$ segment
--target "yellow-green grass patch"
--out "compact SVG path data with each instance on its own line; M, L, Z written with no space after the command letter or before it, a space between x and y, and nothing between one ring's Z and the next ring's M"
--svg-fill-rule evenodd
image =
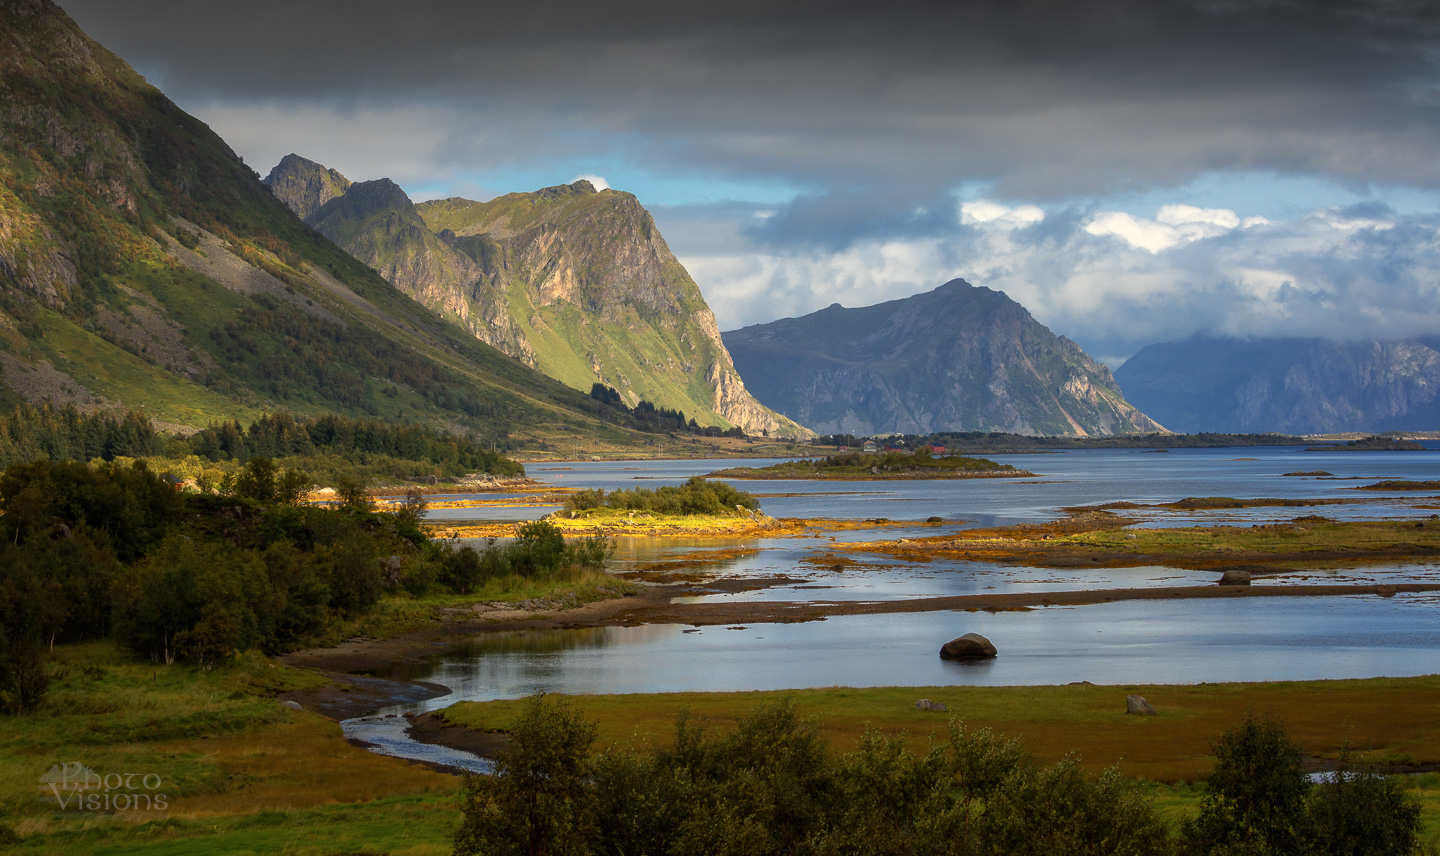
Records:
M585 696L571 699L584 717L597 721L602 744L663 743L671 739L676 715L687 709L692 719L724 729L768 699L788 698L827 735L837 749L850 750L866 730L905 734L913 749L922 750L930 739L944 740L951 716L973 727L988 727L1017 738L1042 761L1051 762L1074 755L1094 772L1117 764L1125 775L1162 782L1196 781L1210 770L1209 742L1242 720L1247 710L1278 715L1306 754L1333 759L1346 742L1364 758L1385 763L1440 764L1440 675L1419 678L1277 683L1133 686L832 688L773 692L703 693ZM456 704L440 713L447 722L483 730L503 730L518 711L519 701ZM1160 712L1154 717L1126 715L1126 695L1144 695ZM949 714L917 710L913 704L923 697L947 705Z

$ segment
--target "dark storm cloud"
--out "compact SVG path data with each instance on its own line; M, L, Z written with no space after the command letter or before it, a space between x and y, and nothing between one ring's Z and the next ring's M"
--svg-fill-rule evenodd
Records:
M632 157L654 169L692 170L781 180L812 189L812 199L797 201L795 219L818 197L846 187L841 202L880 187L911 196L910 208L963 179L995 182L999 194L1046 198L1185 181L1209 169L1258 169L1324 175L1355 183L1388 182L1440 187L1440 101L1436 88L1436 6L1415 1L1359 3L999 0L965 3L517 3L252 0L242 5L172 0L69 0L64 5L90 31L187 104L302 104L341 111L432 108L435 121L455 123L427 156L449 164L575 149L617 138ZM776 230L798 223L786 214L769 221Z

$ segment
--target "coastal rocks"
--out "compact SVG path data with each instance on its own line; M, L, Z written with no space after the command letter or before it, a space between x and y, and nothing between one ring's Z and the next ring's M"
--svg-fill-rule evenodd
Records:
M948 707L942 703L933 701L927 698L922 698L915 703L915 708L919 710L933 712L948 712Z
M992 642L982 635L974 633L968 633L945 644L940 651L940 658L950 660L969 660L988 659L996 657L998 652Z
M1138 695L1127 695L1126 699L1127 715L1155 716L1157 713L1156 709L1143 697Z
M1228 586L1247 586L1251 584L1252 580L1252 576L1250 572L1242 570L1229 570L1224 572L1217 585Z

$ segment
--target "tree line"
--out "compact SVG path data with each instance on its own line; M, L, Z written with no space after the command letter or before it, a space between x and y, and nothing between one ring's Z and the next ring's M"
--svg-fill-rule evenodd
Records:
M191 454L211 462L231 461L243 464L254 458L305 458L323 455L338 455L360 464L372 459L390 459L426 465L434 474L453 477L476 472L505 476L524 476L524 467L478 441L419 425L329 414L302 419L285 412L263 415L245 427L237 419L214 423L188 436L158 433L147 416L133 411L118 415L101 411L83 413L70 404L63 407L20 405L10 414L0 414L0 468L38 460L83 462L148 457L182 458Z
M641 398L633 408L626 405L619 392L610 386L598 382L593 384L588 397L629 418L630 427L649 433L686 433L699 436L744 438L748 435L737 425L725 430L716 426L702 426L692 417L687 419L682 410L659 407Z
M651 748L593 750L597 731L564 702L532 696L510 729L510 742L496 760L496 776L467 778L462 824L454 837L456 856L539 856L545 854L628 856L777 856L784 853L810 856L930 854L937 856L1312 856L1406 856L1422 852L1418 803L1395 781L1343 762L1323 783L1310 783L1301 764L1300 751L1276 720L1251 716L1215 741L1216 768L1204 782L1200 812L1173 831L1138 785L1112 770L1090 777L1074 759L1042 766L1013 740L951 720L948 739L917 755L905 749L903 738L867 733L851 753L838 753L786 702L760 707L727 733L712 734L679 717L673 743Z
M374 511L362 485L330 508L299 504L310 478L302 472L281 468L268 458L254 457L213 493L181 492L145 464L36 461L10 466L0 476L0 707L13 713L37 709L49 683L48 659L56 643L111 638L143 658L167 664L182 661L210 667L248 649L276 653L321 640L372 609L387 594L420 598L434 591L466 592L497 577L568 577L580 570L602 570L610 552L603 538L567 542L550 523L530 524L512 544L490 544L479 550L430 539L421 527L424 499L414 491L393 512Z

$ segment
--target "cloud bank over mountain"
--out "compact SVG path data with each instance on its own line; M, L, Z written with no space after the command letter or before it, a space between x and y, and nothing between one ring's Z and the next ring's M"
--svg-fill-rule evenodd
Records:
M691 230L709 232L700 252L682 259L705 288L722 326L731 329L781 316L798 316L836 302L855 307L901 297L956 276L1003 291L1030 309L1041 322L1075 339L1090 352L1114 366L1145 345L1207 330L1234 336L1310 335L1343 339L1407 337L1440 331L1440 215L1403 215L1377 204L1323 209L1280 222L1227 210L1164 206L1148 218L1120 212L1004 205L983 200L956 205L950 228L927 236L858 241L839 249L756 247L739 228L727 233L703 211L668 211L667 231L679 245Z
M596 174L650 206L725 323L760 321L741 300L795 313L924 291L956 275L1012 293L1046 323L1109 358L1122 357L1153 335L1181 334L1212 323L1216 332L1309 325L1302 333L1431 324L1424 301L1434 277L1433 220L1440 207L1440 6L1430 0L1267 0L1239 3L1222 0L984 0L972 3L588 3L554 0L502 5L440 0L402 7L373 0L204 4L178 0L65 0L78 22L222 134L253 165L301 150L359 179L391 176L417 200L464 194L477 199Z

